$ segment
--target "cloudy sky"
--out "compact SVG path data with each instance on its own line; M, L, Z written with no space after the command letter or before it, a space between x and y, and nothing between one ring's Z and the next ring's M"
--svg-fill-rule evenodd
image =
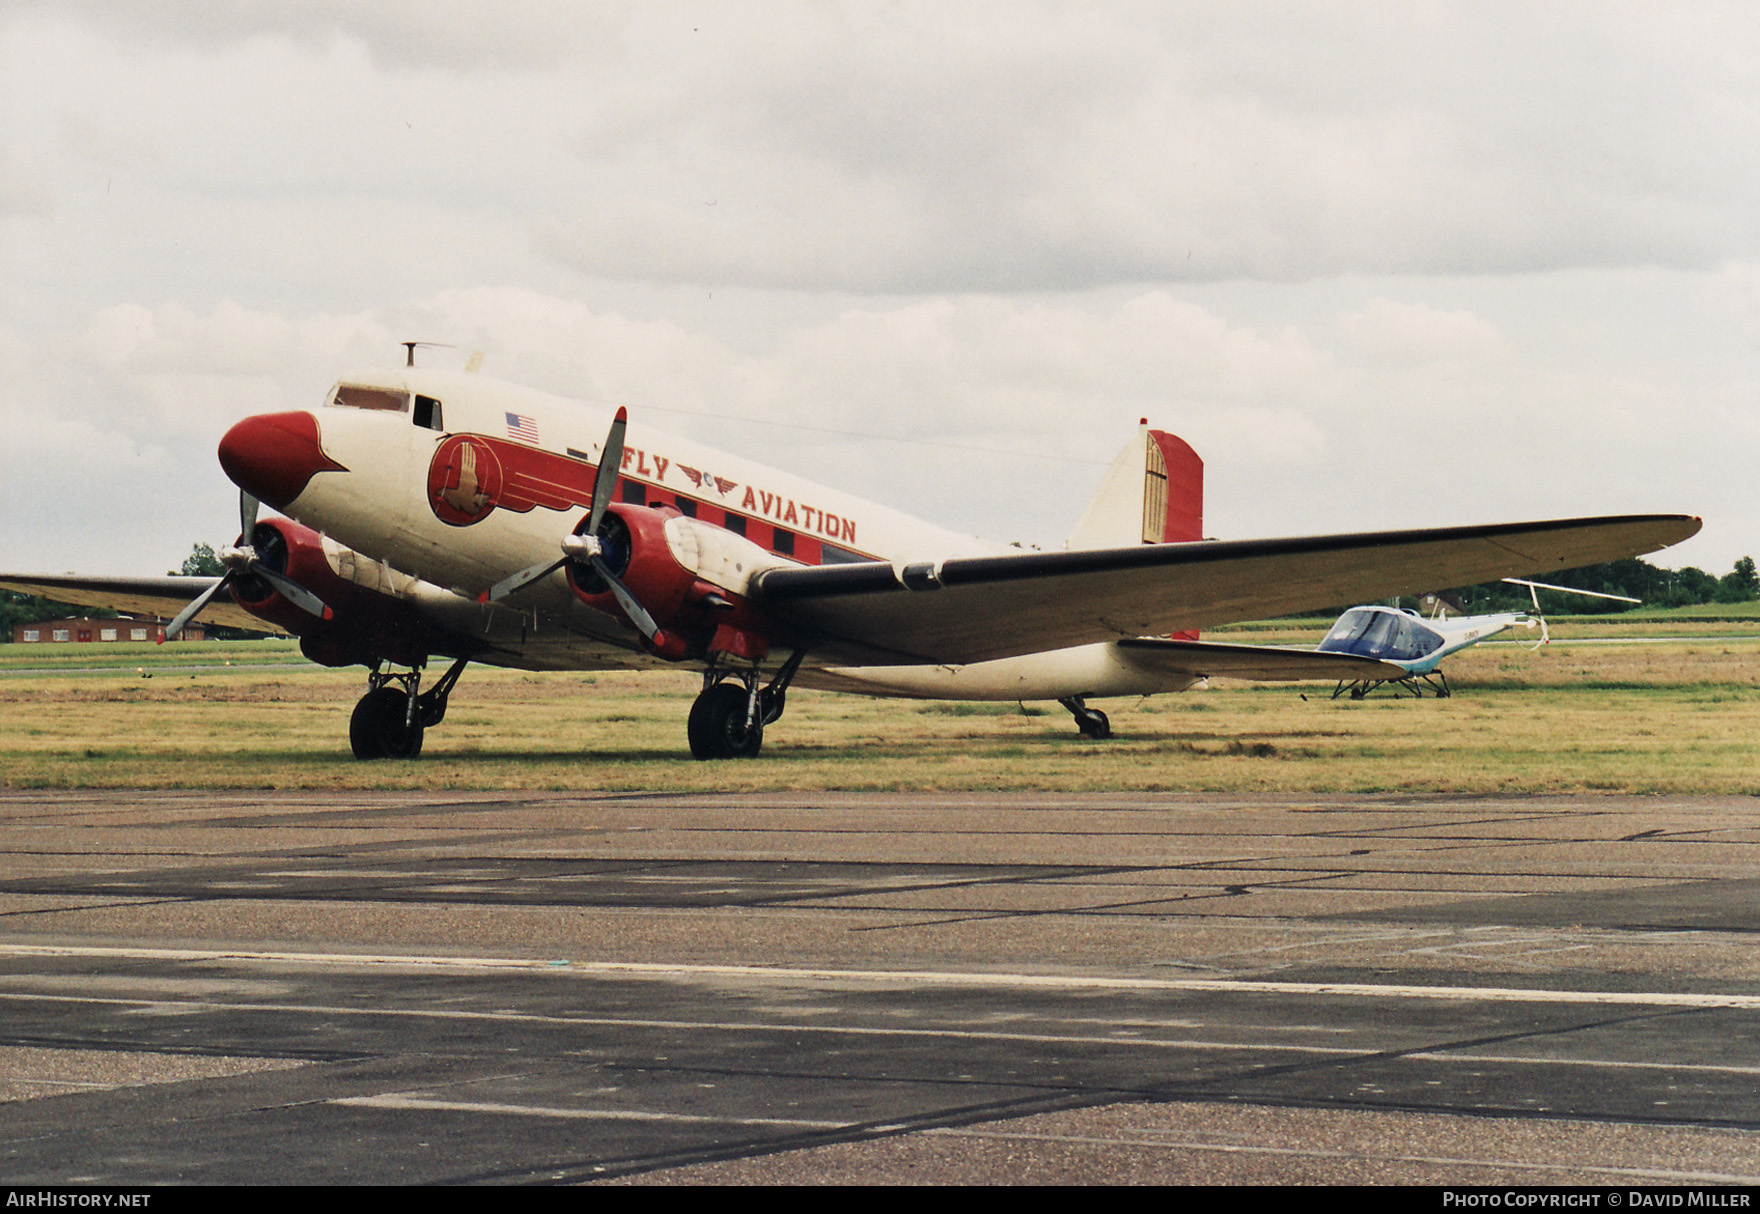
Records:
M637 417L996 540L1059 544L1140 415L1189 439L1207 460L1207 532L1234 538L1648 511L1703 514L1703 535L1658 559L1720 572L1760 547L1760 14L1752 4L602 3L450 0L0 0L0 569L157 573L236 531L236 496L213 458L218 436L245 413L313 406L343 369L398 362L405 338L450 343L437 365L485 350L484 373L631 409Z

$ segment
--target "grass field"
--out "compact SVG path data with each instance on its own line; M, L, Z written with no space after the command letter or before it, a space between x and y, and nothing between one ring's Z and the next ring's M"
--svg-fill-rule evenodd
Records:
M348 755L347 719L365 684L361 672L314 668L287 642L215 642L175 646L0 647L0 785L11 787L190 787L603 790L966 789L1284 791L1760 793L1760 630L1749 624L1720 636L1696 621L1654 620L1553 627L1561 642L1530 653L1512 645L1485 645L1450 660L1454 698L1332 700L1330 684L1232 684L1147 699L1103 702L1116 735L1105 743L1083 740L1057 705L978 705L875 700L796 690L756 762L701 763L688 757L683 726L698 680L688 674L538 674L471 668L419 761L359 763ZM1313 643L1325 623L1303 621L1210 636L1258 643Z

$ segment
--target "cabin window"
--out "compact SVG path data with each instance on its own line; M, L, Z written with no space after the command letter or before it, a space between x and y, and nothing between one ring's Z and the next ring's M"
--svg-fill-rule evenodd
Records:
M867 562L873 559L826 543L821 543L821 564L838 564Z
M1365 657L1397 661L1413 661L1426 656L1442 646L1443 637L1404 612L1359 608L1348 611L1338 620L1318 647L1321 651L1347 653Z
M696 500L681 496L676 499L676 507L685 515L693 518L697 516L698 505Z
M339 385L332 400L332 404L344 407L379 411L402 412L409 408L408 394L376 388L347 385Z
M626 504L647 505L647 487L641 483L626 479L623 483L622 490L622 499Z
M747 534L747 521L744 516L728 512L724 521L724 528L731 532L743 536Z
M442 406L439 400L426 396L416 395L415 400L413 419L415 425L437 431L443 431Z
M795 533L781 528L774 528L772 550L779 555L792 556L795 551Z

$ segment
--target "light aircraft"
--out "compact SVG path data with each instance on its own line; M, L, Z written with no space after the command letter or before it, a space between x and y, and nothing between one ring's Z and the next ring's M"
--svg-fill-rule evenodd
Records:
M1203 643L1195 629L1452 585L1566 569L1654 551L1698 532L1698 518L1673 515L1624 516L1246 541L1202 540L1202 462L1182 440L1143 424L1111 466L1063 551L1024 551L986 543L827 486L629 422L628 416L500 382L466 371L416 367L413 346L406 365L346 374L315 408L245 417L221 438L218 460L241 492L241 536L221 554L228 570L222 579L0 576L0 585L64 601L167 614L182 603L169 635L202 609L216 622L292 632L313 662L367 667L366 690L351 716L350 745L359 758L416 757L468 662L540 670L688 667L703 677L685 732L697 758L753 757L794 685L884 696L998 701L1059 700L1087 737L1106 737L1110 722L1088 699L1180 691L1211 675L1274 679L1399 678L1401 666L1356 654ZM451 658L448 670L423 688L428 662ZM287 517L259 517L259 501Z
M1448 617L1445 605L1429 618L1407 609L1370 604L1346 609L1316 648L1320 652L1348 654L1377 659L1398 666L1404 674L1391 678L1340 679L1332 698L1346 694L1358 700L1379 686L1388 685L1421 698L1427 685L1438 698L1452 695L1440 663L1444 658L1516 627L1539 628L1541 635L1535 647L1549 640L1544 617L1539 608L1538 588L1630 603L1641 602L1634 598L1507 577L1500 580L1529 588L1533 612L1506 612Z

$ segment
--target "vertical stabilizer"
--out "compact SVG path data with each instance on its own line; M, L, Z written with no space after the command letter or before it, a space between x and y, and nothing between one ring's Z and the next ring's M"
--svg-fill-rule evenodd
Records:
M1202 540L1203 494L1203 462L1196 452L1177 436L1149 428L1145 421L1108 469L1100 487L1069 538L1068 546L1072 550L1128 546L1141 543L1180 542Z
M1173 434L1149 428L1146 420L1111 465L1067 543L1071 550L1129 546L1137 544L1197 541L1203 539L1203 462L1191 446ZM1196 630L1173 634L1178 639L1199 639Z
M1144 514L1144 542L1185 542L1203 539L1203 461L1191 446L1177 436L1159 430L1149 430L1146 482L1153 477L1156 457L1160 459L1165 495L1163 507L1157 511L1146 504ZM1158 522L1162 530L1157 541L1149 539L1149 529Z

